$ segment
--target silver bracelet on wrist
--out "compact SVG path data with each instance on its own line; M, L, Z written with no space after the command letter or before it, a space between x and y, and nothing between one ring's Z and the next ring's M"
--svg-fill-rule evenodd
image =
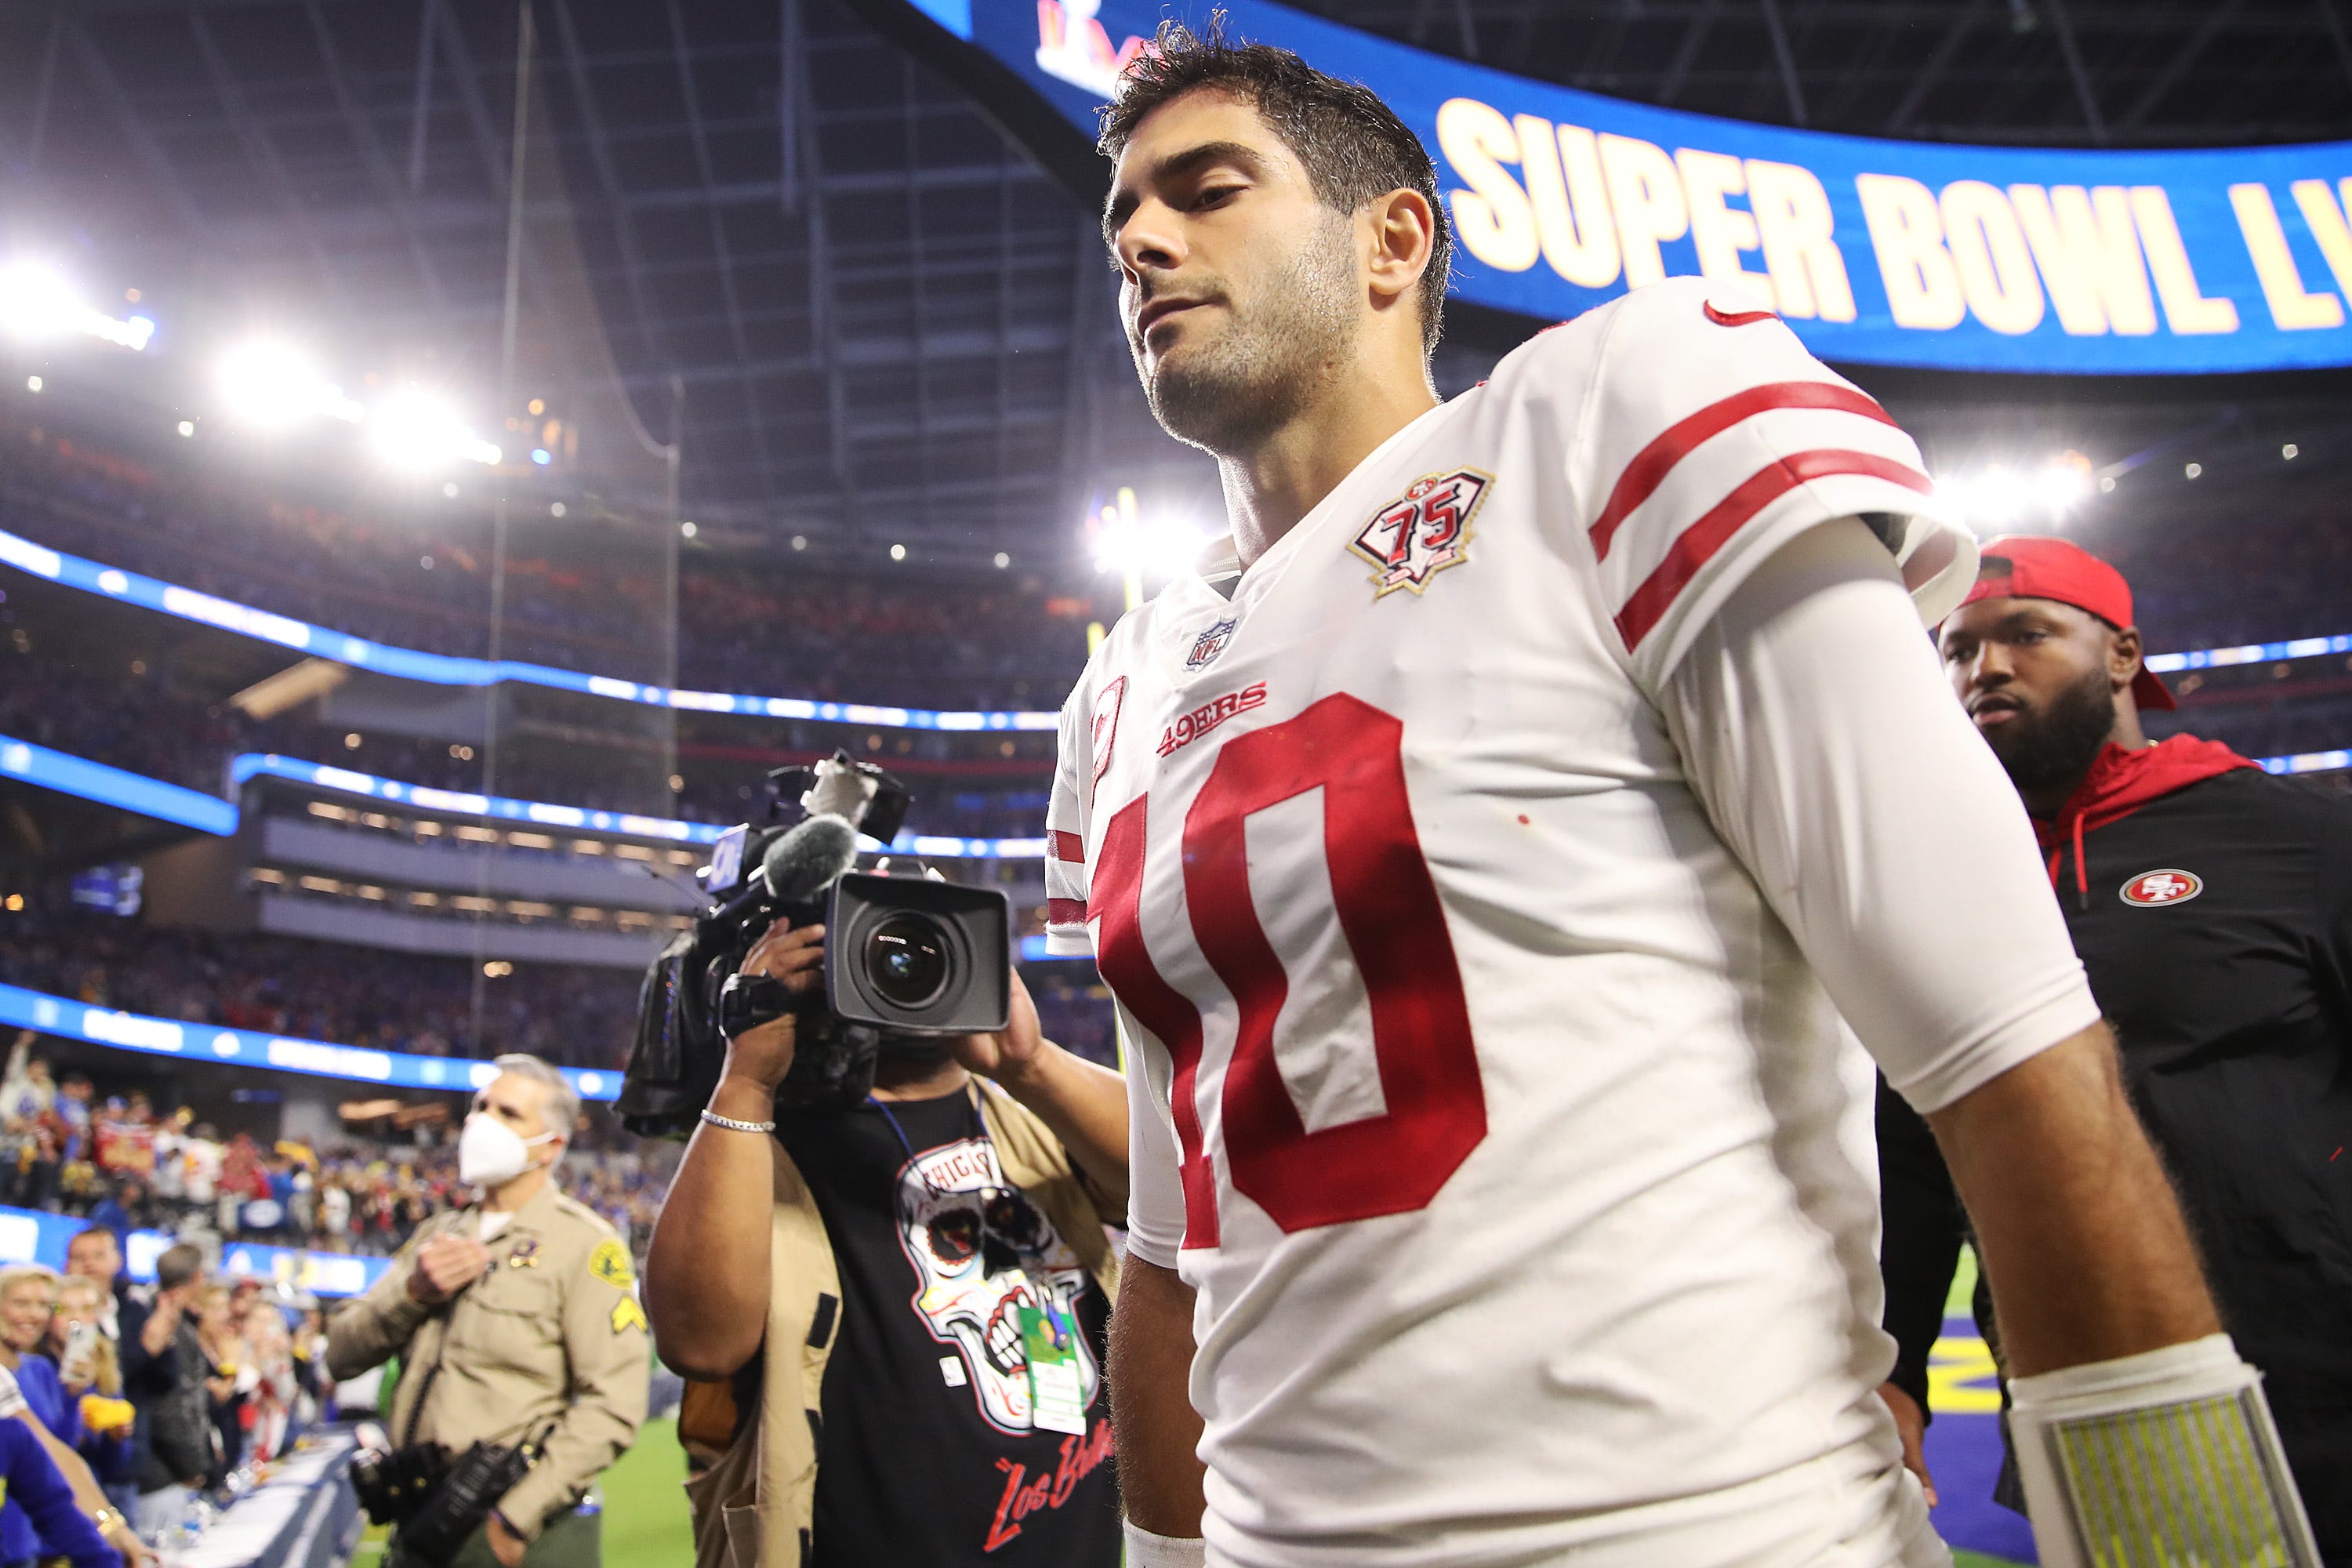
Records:
M747 1121L719 1115L706 1108L699 1112L700 1121L723 1129L749 1133L766 1134L773 1132L776 1123L772 1120L761 1121Z

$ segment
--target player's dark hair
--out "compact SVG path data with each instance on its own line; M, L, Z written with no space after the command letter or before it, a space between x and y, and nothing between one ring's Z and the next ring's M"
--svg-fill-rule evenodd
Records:
M1098 151L1116 160L1141 121L1154 110L1194 90L1221 90L1249 102L1298 158L1319 201L1348 216L1396 188L1413 188L1429 202L1433 226L1430 259L1418 285L1425 357L1440 339L1453 242L1432 159L1413 132L1369 88L1317 71L1293 52L1267 45L1234 41L1225 35L1223 12L1214 12L1202 32L1170 19L1124 74L1117 99L1101 110Z

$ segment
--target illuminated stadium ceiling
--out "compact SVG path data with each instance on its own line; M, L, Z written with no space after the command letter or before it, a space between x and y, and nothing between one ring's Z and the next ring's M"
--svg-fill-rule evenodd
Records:
M1079 509L1107 482L1203 493L1203 465L1157 434L1131 384L1093 216L953 89L834 0L537 0L540 72L596 300L633 399L657 434L667 426L671 378L683 384L687 514L767 532L914 541L919 552L1064 552ZM141 282L165 328L278 314L324 323L353 354L431 352L453 377L493 385L503 270L515 10L495 0L82 0L0 12L0 180L8 242L65 243L75 266ZM1306 8L1442 52L1620 97L1756 121L1914 139L2124 147L2334 140L2352 134L2352 44L2332 0L1305 0ZM1466 321L1442 369L1449 389L1475 379L1511 328Z

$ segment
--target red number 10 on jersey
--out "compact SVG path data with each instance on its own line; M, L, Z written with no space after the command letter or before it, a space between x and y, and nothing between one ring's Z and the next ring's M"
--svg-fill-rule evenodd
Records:
M1233 1186L1259 1205L1286 1232L1423 1208L1486 1134L1486 1106L1462 981L1441 905L1413 825L1402 761L1402 721L1350 696L1335 693L1294 718L1227 742L1186 816L1181 838L1186 899L1198 947L1238 1006L1237 1032L1221 1097L1224 1150ZM1258 918L1249 884L1244 827L1249 816L1318 787L1324 792L1324 845L1337 920L1366 988L1383 1114L1313 1131L1306 1129L1275 1058L1275 1026L1289 990L1285 970ZM1203 1034L1200 1009L1162 977L1141 940L1139 912L1149 795L1121 808L1107 825L1093 873L1088 917L1098 922L1098 967L1123 1004L1169 1050L1174 1068L1170 1096L1181 1152L1188 1247L1214 1247L1220 1238L1215 1187L1194 1096Z

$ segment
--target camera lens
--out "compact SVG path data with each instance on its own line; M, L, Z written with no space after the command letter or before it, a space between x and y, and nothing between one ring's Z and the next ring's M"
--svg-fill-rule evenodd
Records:
M947 982L950 966L949 948L942 933L932 921L909 911L893 912L873 928L865 943L865 968L868 981L882 998L895 1006L909 1009L920 1008L935 999Z

